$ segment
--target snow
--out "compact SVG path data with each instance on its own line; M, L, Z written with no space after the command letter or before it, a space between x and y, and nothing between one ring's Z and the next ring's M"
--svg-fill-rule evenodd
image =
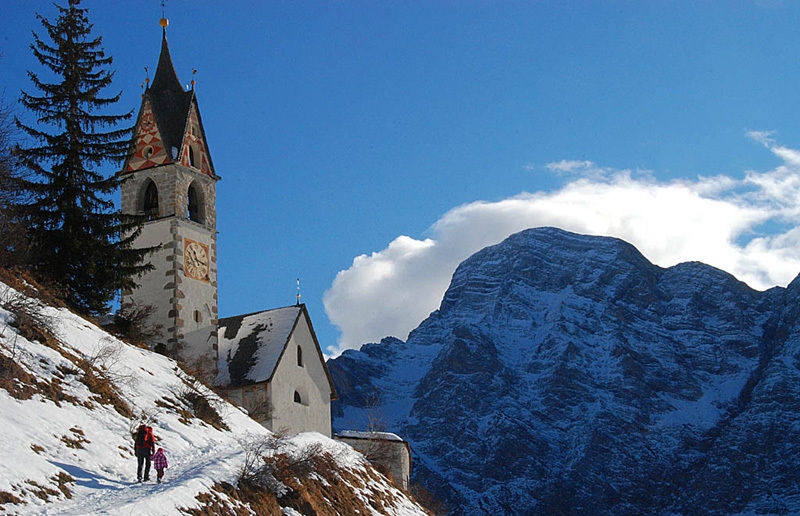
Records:
M241 340L258 331L258 346L255 363L247 375L247 379L256 382L270 380L301 311L300 306L291 306L260 312L244 316L236 336L228 340L221 329L219 340L219 369L220 373L217 382L222 385L230 384L230 377L228 369L228 359L236 355ZM221 320L220 326L225 326L225 320Z
M337 437L363 439L371 439L391 441L402 441L402 439L396 434L388 432L366 432L350 430L345 430L337 433Z
M63 354L43 344L25 339L11 325L13 315L0 307L0 355L11 359L35 377L40 387L48 382L59 383L64 393L76 400L55 402L38 393L28 400L17 399L0 387L0 494L11 494L25 502L0 504L0 513L28 515L116 515L120 514L155 515L177 514L179 508L201 507L195 495L209 490L217 482L235 483L244 461L244 443L256 437L273 435L238 409L205 390L230 430L219 430L196 419L186 420L164 400L177 399L185 386L172 359L126 344L65 309L42 307L40 311L54 321ZM158 447L163 447L169 462L163 483L157 485L153 469L150 482L137 483L131 433L140 422L144 417L154 429ZM116 385L120 396L135 413L134 419L123 416L110 405L100 403L84 384L74 362L64 357L67 352L81 359L94 361ZM364 468L363 457L349 447L316 433L303 433L286 439L286 448L299 450L316 443L343 467ZM60 473L70 475L74 481L67 484L71 499L59 492L56 480ZM424 514L410 502L398 504L397 516ZM0 306L18 293L0 283ZM46 500L36 496L37 486L51 490ZM291 509L284 509L285 516L296 516L301 513Z

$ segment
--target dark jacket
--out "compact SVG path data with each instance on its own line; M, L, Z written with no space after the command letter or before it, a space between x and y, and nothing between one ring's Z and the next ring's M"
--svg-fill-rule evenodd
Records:
M152 453L155 448L155 439L153 434L152 427L141 425L137 431L134 438L135 442L135 449L149 449Z

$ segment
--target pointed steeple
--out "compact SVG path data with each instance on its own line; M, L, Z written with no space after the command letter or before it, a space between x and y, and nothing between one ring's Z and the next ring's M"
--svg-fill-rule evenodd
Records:
M207 145L194 89L184 90L174 66L166 36L167 19L163 18L159 21L162 28L162 42L158 63L153 80L145 89L142 99L133 152L123 168L123 172L132 172L168 164L175 163L195 169L206 175L218 179L214 171Z
M153 81L149 88L151 91L158 91L167 90L184 94L184 90L177 75L169 50L166 34L166 27L162 27L162 44L158 64Z

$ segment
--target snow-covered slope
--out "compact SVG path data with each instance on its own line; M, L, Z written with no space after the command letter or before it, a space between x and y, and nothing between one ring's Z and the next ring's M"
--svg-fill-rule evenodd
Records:
M633 246L616 239L577 235L552 228L525 230L475 254L459 266L440 307L402 342L391 337L328 361L340 399L334 422L335 429L367 427L379 419L411 444L415 460L413 477L444 501L455 515L492 514L800 514L800 282L765 292L754 291L728 274L700 263L685 263L664 270L648 262Z
M0 514L81 515L165 515L207 510L216 513L222 507L244 506L229 489L235 484L253 443L269 443L272 456L328 457L326 471L311 471L306 480L293 478L285 485L275 482L283 496L251 514L351 514L353 502L367 514L424 515L424 511L367 464L360 455L347 446L313 433L275 440L275 436L179 370L171 359L124 343L67 310L41 306L0 283L0 389ZM132 448L131 431L143 420L152 425L160 447L165 449L169 462L164 483L156 484L154 471L150 483L136 483L136 462ZM186 402L199 396L209 401L221 420L208 417L208 423L196 417L201 406ZM335 499L327 499L324 485L339 488ZM50 325L56 338L36 328ZM216 510L204 507L215 500ZM313 509L325 505L326 513Z

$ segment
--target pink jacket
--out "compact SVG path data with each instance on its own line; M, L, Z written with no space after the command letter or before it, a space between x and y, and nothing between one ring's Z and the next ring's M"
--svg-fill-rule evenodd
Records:
M152 459L154 468L158 470L159 469L164 469L168 468L168 464L167 459L164 453L162 448L159 448L157 452L153 455Z

